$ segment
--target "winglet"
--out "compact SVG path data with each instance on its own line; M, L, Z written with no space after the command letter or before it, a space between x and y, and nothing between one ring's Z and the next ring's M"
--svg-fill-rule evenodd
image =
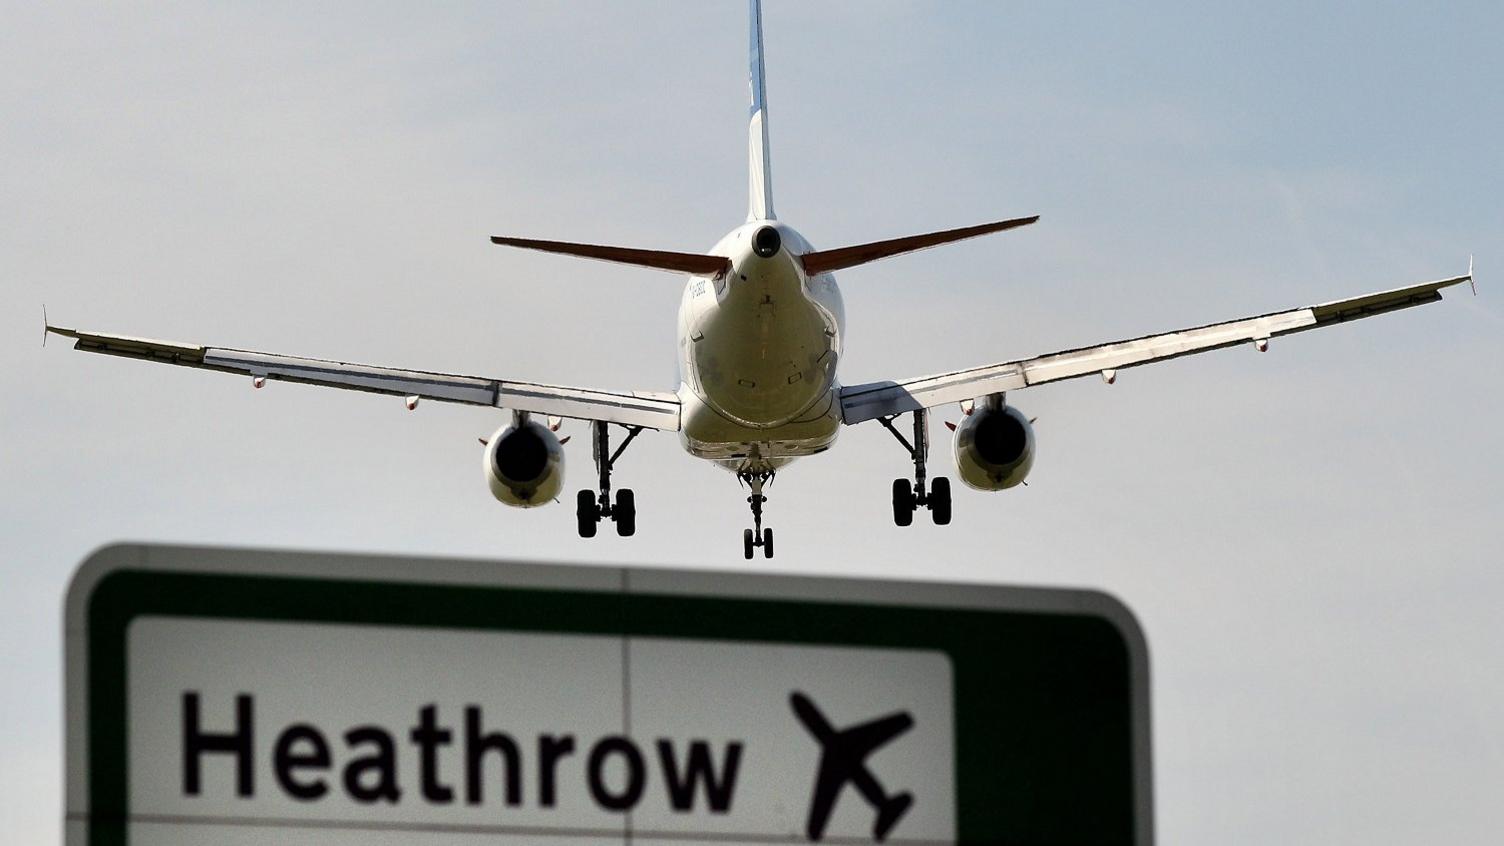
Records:
M64 337L79 338L79 334L77 330L58 326L51 324L46 311L45 305L43 305L44 326L43 341L44 348L48 334L56 334Z
M1470 254L1469 259L1469 265L1467 274L1473 296L1476 296L1476 285L1474 277L1474 256Z

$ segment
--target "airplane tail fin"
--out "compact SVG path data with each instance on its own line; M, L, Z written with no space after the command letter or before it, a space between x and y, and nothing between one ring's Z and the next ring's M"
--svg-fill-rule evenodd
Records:
M749 113L749 221L775 219L772 194L770 155L768 135L762 29L761 0L749 0L750 29L749 68L750 108Z
M888 834L913 803L914 799L912 793L905 792L890 797L880 808L874 827L874 839L880 842L884 840Z

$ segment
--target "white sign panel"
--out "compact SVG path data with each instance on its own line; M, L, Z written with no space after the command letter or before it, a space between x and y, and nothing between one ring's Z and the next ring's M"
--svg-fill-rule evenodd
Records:
M1083 834L1076 842L1150 842L1142 643L1122 607L1097 594L1023 590L1013 611L998 611L999 596L939 587L645 571L337 557L117 546L99 553L77 576L69 600L69 842L77 844L284 844L952 843Z

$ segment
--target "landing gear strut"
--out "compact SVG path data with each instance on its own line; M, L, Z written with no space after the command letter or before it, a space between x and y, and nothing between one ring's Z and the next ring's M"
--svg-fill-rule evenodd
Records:
M913 444L909 442L892 423L899 415L879 417L878 421L892 434L911 456L914 466L914 478L912 482L906 479L894 479L892 487L892 500L894 523L902 528L912 524L914 512L920 507L928 508L935 525L948 525L951 519L951 492L949 479L942 476L936 478L926 487L926 465L929 449L928 426L928 410L920 409L913 412Z
M767 499L763 492L765 485L771 482L774 475L770 472L755 472L743 471L738 473L738 479L749 486L751 493L748 498L754 521L754 528L745 529L743 535L744 557L752 560L755 548L762 548L764 558L772 558L774 553L772 529L762 527L762 508Z
M643 429L639 426L623 426L629 433L613 453L610 448L608 423L592 422L593 455L599 477L599 493L584 489L577 493L577 510L578 532L581 538L595 537L599 522L606 517L616 524L617 534L623 537L635 535L635 498L632 489L618 490L613 504L611 493L611 472L618 458Z

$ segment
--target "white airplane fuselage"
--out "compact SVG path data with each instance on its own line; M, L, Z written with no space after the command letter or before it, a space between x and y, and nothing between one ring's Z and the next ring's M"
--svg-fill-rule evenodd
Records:
M841 424L837 369L844 331L844 301L831 273L807 277L798 257L813 250L799 233L776 220L752 220L727 234L708 253L732 259L731 271L716 277L690 277L682 298L678 324L680 360L681 443L689 454L714 461L735 472L771 473L794 458L821 452L833 445ZM762 251L754 247L760 232ZM777 248L763 256L774 240Z

